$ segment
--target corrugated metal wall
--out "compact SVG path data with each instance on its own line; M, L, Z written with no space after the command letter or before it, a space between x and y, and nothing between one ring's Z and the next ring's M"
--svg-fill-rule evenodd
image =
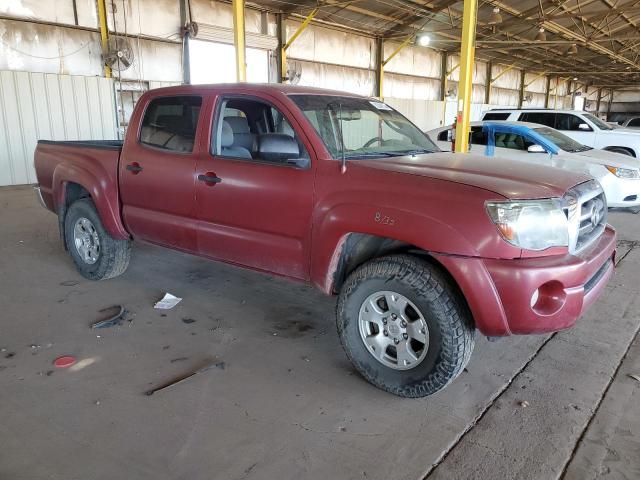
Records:
M0 186L35 183L36 179L33 167L33 154L38 139L57 140L67 140L116 139L117 135L113 81L105 78L8 71L0 71L0 164Z

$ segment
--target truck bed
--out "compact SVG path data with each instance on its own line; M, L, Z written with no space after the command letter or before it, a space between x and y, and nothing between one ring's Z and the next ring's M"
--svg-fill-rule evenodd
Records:
M118 177L118 165L123 142L119 140L98 140L58 141L40 140L37 145L34 157L34 161L40 194L43 202L47 208L54 212L58 213L60 208L66 206L62 200L68 193L69 184L75 184L82 185L94 199L100 199L100 206L103 210L107 204L109 212L101 212L105 222L116 222L115 218L119 210Z

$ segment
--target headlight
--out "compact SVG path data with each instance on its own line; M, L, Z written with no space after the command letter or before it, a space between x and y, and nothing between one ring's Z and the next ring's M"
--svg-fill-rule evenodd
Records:
M527 250L543 250L550 247L561 246L568 246L568 222L559 199L545 199L541 200L507 201L503 202L487 202L486 207L489 215L504 239L513 245Z
M633 169L619 168L605 165L608 171L618 177L623 178L632 179L636 179L640 178L640 169Z

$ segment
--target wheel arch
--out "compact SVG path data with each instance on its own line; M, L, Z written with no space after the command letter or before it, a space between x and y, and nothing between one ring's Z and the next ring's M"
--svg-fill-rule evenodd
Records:
M119 205L118 186L110 184L88 169L84 169L76 165L68 165L64 163L58 165L53 175L53 190L54 205L59 218L59 223L62 227L69 205L80 198L91 198L106 231L115 239L130 239L129 235L122 222ZM109 190L114 189L115 194Z
M633 148L621 146L612 145L610 146L604 147L603 150L616 152L614 151L619 150L623 150L629 153L631 157L637 158L637 155Z

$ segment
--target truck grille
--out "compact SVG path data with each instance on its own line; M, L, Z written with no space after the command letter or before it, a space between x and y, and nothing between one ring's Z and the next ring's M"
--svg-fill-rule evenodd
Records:
M600 184L594 179L572 188L564 197L564 208L569 224L569 252L578 253L595 241L605 230L607 222L607 204L604 192Z

